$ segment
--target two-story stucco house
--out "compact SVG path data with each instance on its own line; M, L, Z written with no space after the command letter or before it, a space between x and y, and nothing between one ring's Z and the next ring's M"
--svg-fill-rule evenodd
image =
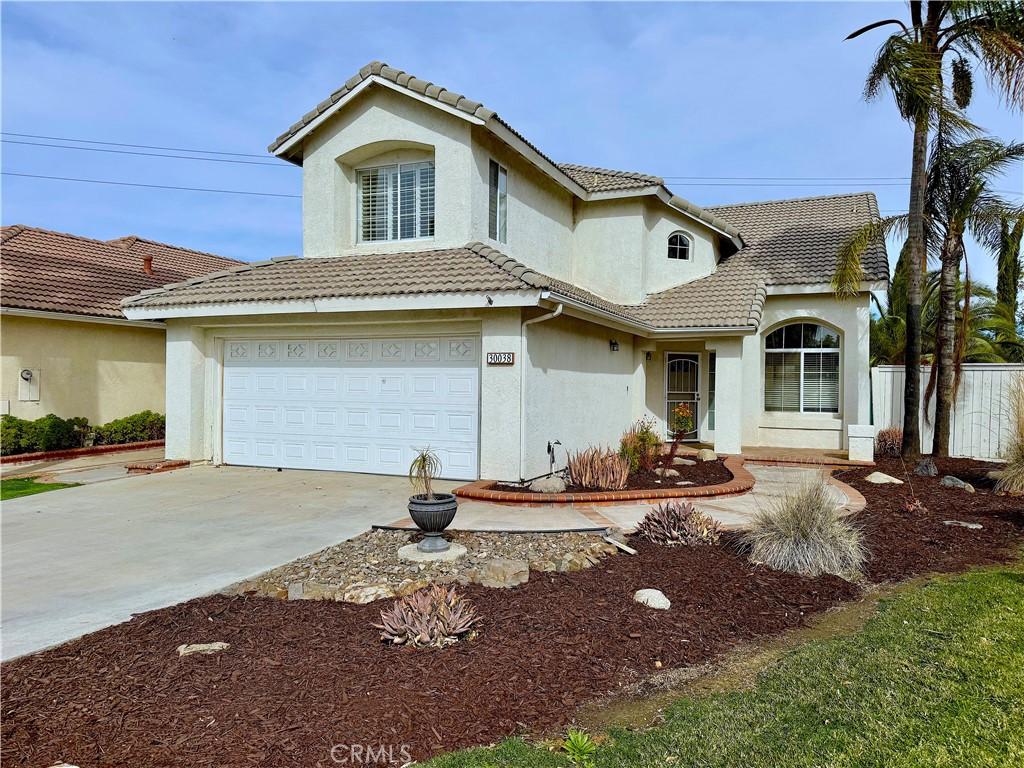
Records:
M668 433L674 407L688 401L697 412L690 439L711 442L720 453L738 453L744 445L844 449L851 426L869 424L869 291L884 289L889 274L882 242L865 258L865 281L857 298L838 302L828 287L839 246L852 232L879 214L873 194L863 193L702 209L676 195L657 176L556 163L482 104L379 62L366 66L275 141L269 151L302 167L304 255L245 265L126 299L123 312L132 319L162 319L167 325L167 456L234 464L402 474L416 449L428 445L440 454L447 478L519 479L546 472L549 440L571 450L591 444L613 444L636 418L650 415Z

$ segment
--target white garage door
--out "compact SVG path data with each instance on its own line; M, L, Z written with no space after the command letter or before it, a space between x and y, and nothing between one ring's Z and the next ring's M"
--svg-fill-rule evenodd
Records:
M316 469L405 475L417 450L430 447L443 462L443 477L454 479L477 478L479 414L479 338L470 337L426 337L422 338L234 340L224 342L223 453L224 463L253 466Z

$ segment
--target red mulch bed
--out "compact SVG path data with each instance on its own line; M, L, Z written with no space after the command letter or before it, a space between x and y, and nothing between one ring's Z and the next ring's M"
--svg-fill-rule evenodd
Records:
M724 461L720 459L715 461L697 462L694 466L666 464L679 472L679 477L662 478L652 471L640 471L629 474L625 490L654 490L674 487L679 481L688 481L693 484L686 487L693 487L722 484L731 480L734 476L724 465ZM532 493L528 486L502 483L498 483L488 490L524 493ZM595 489L574 485L568 485L565 493L581 493L594 492Z
M753 567L730 547L662 548L636 541L639 556L615 556L588 570L570 574L532 574L529 583L513 590L464 589L485 619L480 638L443 650L418 651L383 647L371 626L381 606L212 596L150 613L59 647L2 665L2 758L5 765L47 766L62 759L80 766L330 766L332 744L409 745L414 759L519 733L561 730L580 704L654 671L656 660L668 668L703 663L736 644L804 624L807 616L858 596L858 588L834 577L807 579ZM907 486L876 486L861 481L872 470L857 468L840 475L866 495L869 505L860 517L872 555L868 577L877 581L1010 559L1024 539L1022 500L938 488L938 479L913 481L930 512L899 513ZM642 608L631 601L632 592L641 587L661 588L674 604L668 613ZM219 655L178 658L174 648L184 642L228 641L233 647ZM943 518L983 523L981 532L943 525ZM940 462L940 468L969 478L969 465ZM879 469L896 475L896 468L884 463Z

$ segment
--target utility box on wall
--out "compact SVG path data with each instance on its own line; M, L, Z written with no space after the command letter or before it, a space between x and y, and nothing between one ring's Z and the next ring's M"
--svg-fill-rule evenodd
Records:
M40 400L40 383L41 373L40 369L27 369L21 369L19 376L18 389L18 400L24 402L34 402Z

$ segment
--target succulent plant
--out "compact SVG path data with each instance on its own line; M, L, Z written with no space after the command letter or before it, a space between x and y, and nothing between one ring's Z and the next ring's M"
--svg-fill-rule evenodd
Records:
M593 447L585 450L569 454L567 467L571 484L588 489L601 490L620 490L626 487L630 468L629 460L610 449Z
M443 647L453 644L472 631L480 619L472 603L459 595L455 589L435 584L394 601L391 607L381 611L381 623L373 626L381 631L381 640L392 644L419 647Z
M651 542L662 545L700 545L717 543L720 536L720 527L718 522L711 517L703 513L689 502L670 501L659 505L646 514L637 526L637 533Z

